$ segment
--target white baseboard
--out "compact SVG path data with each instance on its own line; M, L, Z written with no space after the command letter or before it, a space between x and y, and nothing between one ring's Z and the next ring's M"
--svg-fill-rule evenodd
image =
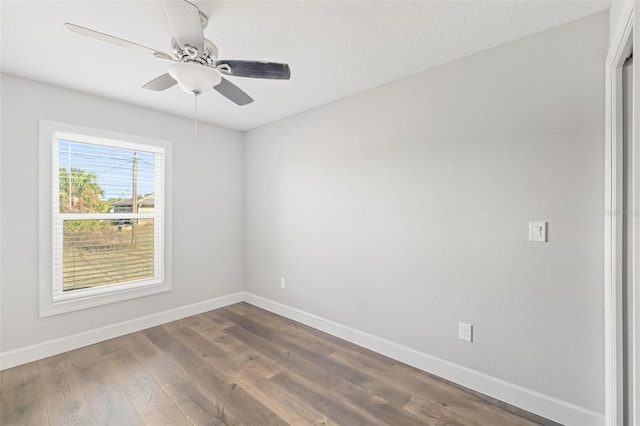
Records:
M265 298L246 292L244 300L248 303L356 344L486 395L565 425L601 425L605 423L604 415L573 404L499 379L390 341Z
M89 345L162 324L243 301L245 293L240 292L220 297L165 311L91 330L17 349L0 353L0 370L9 368Z

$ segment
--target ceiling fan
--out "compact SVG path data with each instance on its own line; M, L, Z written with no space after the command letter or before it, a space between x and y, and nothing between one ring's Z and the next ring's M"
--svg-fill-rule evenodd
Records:
M254 101L248 94L223 76L289 80L291 71L287 64L270 62L238 60L219 60L217 46L205 37L203 32L208 23L208 17L194 4L186 0L163 0L165 11L173 36L171 40L173 55L104 33L70 23L65 23L66 29L84 36L149 55L172 63L168 72L146 83L143 88L155 91L163 91L177 84L185 91L196 96L213 89L237 105L246 105Z

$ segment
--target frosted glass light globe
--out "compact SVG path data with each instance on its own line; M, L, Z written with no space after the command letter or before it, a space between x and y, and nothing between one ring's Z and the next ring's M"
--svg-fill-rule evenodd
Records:
M169 73L177 82L180 87L187 92L200 94L211 90L221 82L221 75L216 69L194 62L177 62L171 66Z

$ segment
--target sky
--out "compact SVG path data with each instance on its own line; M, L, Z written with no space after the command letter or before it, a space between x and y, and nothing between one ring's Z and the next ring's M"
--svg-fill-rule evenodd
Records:
M105 193L103 199L107 200L111 198L132 198L134 151L129 149L123 149L84 143L59 140L59 167L79 169L95 173L97 177L97 182ZM154 154L149 152L138 151L137 172L137 195L152 193L155 187L154 176L155 161Z

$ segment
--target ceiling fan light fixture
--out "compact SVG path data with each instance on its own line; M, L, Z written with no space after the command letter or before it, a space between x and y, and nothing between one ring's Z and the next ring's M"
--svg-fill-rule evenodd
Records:
M195 93L200 94L211 90L220 83L222 78L220 74L216 69L194 62L177 62L172 65L168 73L177 81L179 86L188 93Z
M289 80L291 74L288 64L250 60L219 60L217 46L204 37L203 29L207 26L208 18L195 4L187 0L163 0L165 12L172 33L171 44L173 51L173 56L128 40L67 22L64 26L71 32L116 46L142 53L173 63L168 72L157 77L143 85L143 89L161 92L178 84L185 92L196 96L213 90L240 107L254 102L251 96L223 76L278 80Z

